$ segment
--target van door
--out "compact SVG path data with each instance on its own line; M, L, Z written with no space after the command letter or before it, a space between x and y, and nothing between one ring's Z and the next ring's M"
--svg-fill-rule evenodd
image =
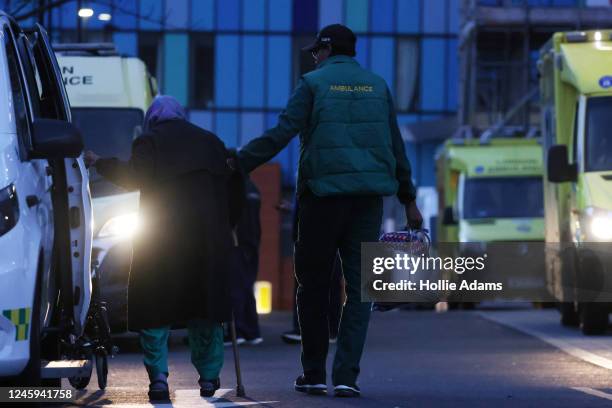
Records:
M83 331L91 298L91 273L90 273L93 219L87 172L82 158L58 160L52 163L55 191L54 197L55 227L55 239L61 277L62 301L65 310L72 310L73 334L79 336ZM70 106L57 62L46 32L38 23L34 29L30 41L37 72L42 90L40 97L40 116L50 118L71 121Z

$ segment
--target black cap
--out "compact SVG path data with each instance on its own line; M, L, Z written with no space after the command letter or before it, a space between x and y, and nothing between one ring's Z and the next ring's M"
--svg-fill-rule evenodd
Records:
M304 51L312 51L324 46L331 45L334 54L343 54L351 56L355 56L355 47L357 39L354 33L346 26L339 24L333 24L325 27L318 33L316 38L313 43L303 48Z

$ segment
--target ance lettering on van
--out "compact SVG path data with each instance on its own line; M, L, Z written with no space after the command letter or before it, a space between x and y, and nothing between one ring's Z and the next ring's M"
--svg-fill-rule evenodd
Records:
M358 85L354 86L350 85L331 85L330 87L330 91L341 92L373 92L373 86L367 85Z
M93 75L74 75L74 66L62 66L62 70L63 80L65 86L72 85L93 85Z

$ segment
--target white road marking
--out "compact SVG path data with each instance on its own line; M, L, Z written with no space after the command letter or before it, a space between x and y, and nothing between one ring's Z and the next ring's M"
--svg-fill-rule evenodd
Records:
M479 315L486 319L514 329L539 339L555 347L572 356L584 361L606 369L612 370L612 359L599 355L580 346L583 345L593 345L593 339L582 335L578 330L560 327L559 318L555 318L555 331L553 336L546 332L536 323L527 319L525 313L529 313L529 317L533 318L538 311L531 311L522 312L479 312ZM596 349L598 351L609 353L607 347ZM603 340L610 345L610 339L600 338L596 340Z
M205 407L226 408L233 407L252 406L256 405L276 403L280 401L231 401L223 396L233 391L232 389L219 389L213 398L203 398L200 396L199 389L175 390L171 403L161 403L157 404L147 403L142 403L112 404L113 407L124 408L139 408L143 407L166 408L178 408Z
M602 391L587 387L572 387L574 390L588 394L594 396L612 401L612 394L606 393Z

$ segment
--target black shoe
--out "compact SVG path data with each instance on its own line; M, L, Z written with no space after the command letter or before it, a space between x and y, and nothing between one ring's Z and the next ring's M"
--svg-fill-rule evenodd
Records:
M156 377L152 378L149 387L148 395L150 401L170 401L169 389L167 381L167 376L164 374L158 374Z
M327 392L327 385L323 382L319 382L313 381L307 378L303 375L300 375L295 381L294 386L295 390L299 392L307 393L313 395L325 395Z
M204 380L200 379L198 382L200 387L200 393L201 397L206 397L206 398L214 396L215 392L220 388L220 379L218 378L213 380Z
M334 393L335 397L339 397L350 398L359 397L361 393L359 387L356 385L350 385L352 386L344 385L336 385L334 388Z
M295 330L291 330L291 331L284 332L281 336L281 338L285 343L290 344L297 344L301 343L301 334L300 332Z

